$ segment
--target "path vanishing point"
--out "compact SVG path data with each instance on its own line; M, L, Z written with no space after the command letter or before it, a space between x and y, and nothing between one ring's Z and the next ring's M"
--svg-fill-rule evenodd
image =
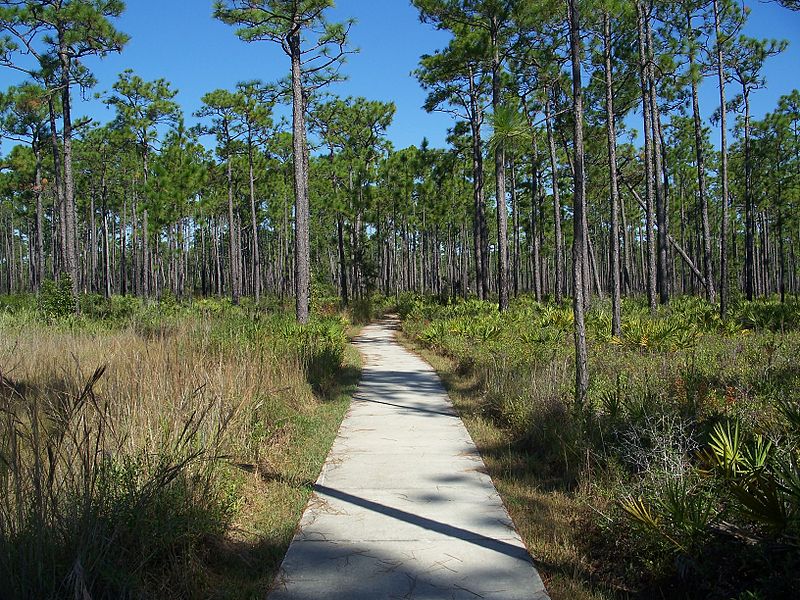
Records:
M280 569L269 600L311 600L452 599L537 600L549 597L524 545L496 491L475 446L433 369L427 363L402 347L393 336L398 321L386 320L366 327L355 342L364 359L363 378L315 486L314 492Z

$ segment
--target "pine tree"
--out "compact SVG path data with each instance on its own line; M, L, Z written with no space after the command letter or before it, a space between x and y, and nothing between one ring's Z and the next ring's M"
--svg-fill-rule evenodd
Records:
M82 64L87 56L104 56L111 52L120 52L128 40L128 36L116 30L110 20L121 16L125 4L119 0L74 0L68 3L57 0L32 0L22 3L10 0L4 0L0 5L0 23L15 41L5 40L2 53L7 64L14 64L10 56L15 51L28 53L35 58L42 74L52 73L57 81L61 102L63 160L64 247L65 271L72 279L74 293L78 285L77 224L72 146L73 129L72 116L72 88L76 83L86 88L91 82L91 76Z
M291 70L292 124L295 201L295 272L296 317L301 324L309 320L310 276L309 200L308 175L309 163L306 126L305 122L310 93L339 78L339 69L347 53L348 36L351 23L330 23L325 19L324 12L333 6L333 0L224 0L214 3L214 16L227 24L237 26L236 35L245 42L268 41L279 44L290 60Z

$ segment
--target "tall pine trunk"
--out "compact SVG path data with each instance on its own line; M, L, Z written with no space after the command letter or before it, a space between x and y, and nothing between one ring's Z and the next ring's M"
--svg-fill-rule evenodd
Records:
M655 79L654 52L654 46L651 23L649 17L645 21L647 41L647 54L648 86L653 147L652 149L657 229L657 286L660 304L667 304L669 300L669 266L668 253L669 247L668 236L668 200L666 190L663 163L660 112L657 101L657 91Z
M229 240L229 271L231 300L234 305L239 304L240 298L240 282L238 270L239 262L237 256L237 246L236 223L234 212L233 192L232 151L226 123L225 126L225 135L228 147L227 150L226 171L227 179L227 211Z
M557 304L562 304L564 296L564 247L561 218L561 208L558 178L558 168L552 119L551 100L548 92L545 102L545 115L552 180L552 185L554 220L554 239L555 247L554 251L555 273L555 300Z
M745 291L747 299L752 301L754 297L755 278L754 257L754 240L755 236L754 213L751 185L752 174L751 169L750 124L751 115L749 93L747 88L743 85L743 95L745 106L744 133L744 157L745 179L744 194L745 216Z
M617 172L616 139L616 131L613 98L614 93L613 84L611 34L610 17L607 11L603 17L603 35L607 132L610 190L610 256L612 315L612 336L621 336L621 283L620 260L619 205L619 193Z
M698 81L699 70L696 64L696 48L691 13L687 8L686 14L687 20L687 31L691 37L689 41L689 60L691 80L692 106L698 186L697 191L701 214L703 262L706 287L706 297L712 303L716 301L716 291L713 275L712 252L705 164L705 153L703 143L702 125L699 106Z
M645 22L649 17L644 2L637 1L638 42L644 137L644 153L646 188L646 221L647 243L646 277L648 302L651 312L656 312L656 249L654 207L654 198L655 178L653 153L653 138L649 82L648 52L646 46L646 29Z
M575 356L575 402L580 408L585 404L589 385L588 362L584 310L584 253L586 248L585 211L586 207L585 188L585 157L583 123L583 94L581 76L581 53L580 22L577 4L579 0L568 0L569 14L570 51L571 62L574 128L574 200L573 229L574 233L573 248L573 284L574 292L573 301Z
M107 197L107 188L105 175L105 171L103 171L101 186L102 218L102 232L103 254L103 293L106 298L110 298L112 291L112 275L109 245L108 216Z
M33 289L38 292L44 279L45 273L44 235L43 220L42 184L42 160L38 137L34 137L32 145L35 161L35 183L34 187L35 199L35 275L33 283Z
M724 318L727 314L729 289L727 272L728 268L729 203L728 192L728 163L727 140L727 107L725 90L724 57L719 0L713 0L714 18L716 41L716 62L720 103L720 167L721 189L721 204L722 208L720 242L720 315Z
M506 202L506 169L505 164L506 156L504 144L500 142L496 147L494 152L495 166L496 197L498 232L498 275L497 279L498 291L498 306L500 311L507 310L509 305L508 290L508 214ZM492 106L495 114L501 109L502 99L500 78L501 74L501 68L498 25L496 15L491 20L492 64Z
M482 114L472 65L470 67L470 122L472 137L473 195L474 211L473 229L474 233L474 252L476 268L476 291L479 298L483 300L487 299L489 295L489 289L488 266L489 262L488 251L488 237L486 230L483 166L483 152L480 128L482 120Z
M289 41L291 64L292 100L293 107L292 118L294 177L295 205L295 280L296 316L298 322L307 323L309 318L310 272L310 250L308 176L308 155L305 124L305 100L302 82L302 69L299 24L295 24L297 32L290 37Z
M61 81L63 164L63 175L64 237L63 241L65 262L64 267L65 272L71 277L73 294L77 296L78 286L78 267L76 221L76 209L74 193L74 183L72 145L71 96L71 61L66 44L63 31L59 31L59 49L58 53Z
M253 289L255 301L259 302L261 295L262 287L261 264L261 259L258 222L256 209L255 192L255 183L253 153L253 146L251 136L248 134L248 157L249 179L249 186L252 232L252 269Z
M57 203L58 213L57 220L55 210L52 218L58 222L58 260L53 255L53 262L59 266L53 269L54 273L59 272L63 272L66 262L65 252L66 248L64 240L66 236L65 228L64 203L64 195L61 162L61 156L56 123L56 110L52 92L48 96L48 108L51 150L53 158L54 190L54 202Z

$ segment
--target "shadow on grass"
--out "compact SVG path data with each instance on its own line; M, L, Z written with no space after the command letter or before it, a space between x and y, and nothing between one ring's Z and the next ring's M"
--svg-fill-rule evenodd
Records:
M290 528L285 534L272 537L263 537L253 538L249 536L237 539L235 531L230 535L220 539L211 540L208 545L207 554L203 562L205 572L203 576L208 580L207 590L209 598L221 600L264 600L278 571L292 535Z
M314 358L306 369L306 381L311 387L316 397L323 402L335 401L343 395L353 396L361 377L361 367L345 357L343 364L341 359L337 359L338 365L333 368L334 359L328 357Z

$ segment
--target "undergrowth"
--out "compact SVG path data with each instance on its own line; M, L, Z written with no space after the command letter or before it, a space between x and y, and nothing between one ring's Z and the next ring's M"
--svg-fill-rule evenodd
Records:
M518 298L503 315L490 303L471 300L443 304L434 299L408 295L399 304L405 335L451 361L451 380L469 382L466 419L474 421L478 436L503 440L502 471L493 472L518 497L544 491L570 499L568 506L587 506L571 524L572 557L557 568L547 562L561 563L561 553L531 537L531 548L543 548L543 571L557 578L571 569L577 585L623 597L770 598L790 597L800 584L800 472L798 446L800 431L800 306L769 300L735 305L728 319L720 320L716 307L696 298L677 298L653 316L639 299L624 302L622 336L611 336L610 307L598 300L587 315L591 381L587 406L577 409L572 400L574 373L571 308L540 304L527 297ZM549 501L540 497L521 512L535 512ZM567 597L576 591L562 582L557 588Z
M0 298L0 583L1 598L157 598L256 597L264 594L288 542L347 405L347 394L357 378L357 363L347 350L348 320L335 311L301 326L274 301L236 307L219 300L199 300L185 305L167 297L159 303L126 298L81 297L77 317L68 287L53 283L38 297ZM236 573L245 570L250 573L237 579Z

